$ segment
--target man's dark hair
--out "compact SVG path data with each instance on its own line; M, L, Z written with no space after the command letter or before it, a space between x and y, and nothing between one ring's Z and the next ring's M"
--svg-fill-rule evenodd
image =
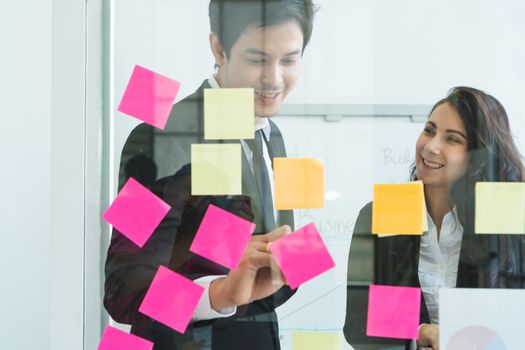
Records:
M315 7L312 0L210 0L209 7L209 14L211 31L216 33L225 51L226 56L229 57L233 45L249 25L254 25L261 27L275 25L290 21L295 21L301 28L303 35L303 50L307 45L311 37Z

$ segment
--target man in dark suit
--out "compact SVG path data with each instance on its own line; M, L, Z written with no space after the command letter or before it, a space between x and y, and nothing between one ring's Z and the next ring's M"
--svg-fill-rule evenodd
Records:
M268 248L270 243L288 233L293 227L293 213L289 211L275 211L272 202L272 158L286 156L284 143L279 128L268 118L278 113L281 104L298 79L302 55L311 35L314 10L311 0L211 0L209 7L211 29L210 44L215 61L216 74L203 82L196 92L174 105L166 128L162 131L145 124L138 125L129 136L122 152L120 186L132 176L173 207L143 248L139 248L114 229L107 259L104 304L113 319L119 322L131 324L133 333L153 341L157 350L192 349L279 349L278 328L275 309L292 296ZM238 88L254 88L254 95L256 140L214 140L213 143L241 143L242 152L242 196L192 196L191 190L190 144L206 143L203 136L203 96L205 88ZM182 335L137 311L157 270L160 265L166 266L204 286L205 290L188 330ZM256 223L256 234L252 237L237 269L232 271L188 251L209 203Z

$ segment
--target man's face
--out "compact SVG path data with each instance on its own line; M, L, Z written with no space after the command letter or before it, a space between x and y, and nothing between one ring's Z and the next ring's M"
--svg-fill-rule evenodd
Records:
M217 76L218 83L224 88L240 88L253 87L255 94L255 115L259 117L270 117L277 114L284 99L294 87L299 76L303 43L303 35L300 27L294 20L280 24L263 27L249 26L234 44L228 58L219 56L214 52L216 60L220 66Z

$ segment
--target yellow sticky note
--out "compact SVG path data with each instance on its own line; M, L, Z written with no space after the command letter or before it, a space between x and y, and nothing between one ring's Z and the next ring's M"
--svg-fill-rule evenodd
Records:
M423 184L419 181L403 184L378 184L374 185L374 197L372 211L372 234L390 235L394 234L409 235L422 235L424 231L428 230L428 224L426 218L426 213Z
M324 207L324 166L322 160L317 158L273 158L274 173L275 203L276 209L281 210L312 208L320 208Z
M475 205L475 232L478 234L525 234L525 183L485 182L476 182Z
M292 336L292 349L295 350L342 350L342 338L340 333L332 332L294 332Z
M241 144L193 144L191 147L191 187L192 195L240 195L242 191Z
M204 138L207 140L232 139L254 139L254 92L253 88L223 88L219 89L204 89Z

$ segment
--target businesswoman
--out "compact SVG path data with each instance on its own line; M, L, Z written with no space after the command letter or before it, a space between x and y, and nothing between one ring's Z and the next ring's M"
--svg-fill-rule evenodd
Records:
M435 104L416 143L415 163L411 170L411 179L423 181L429 230L421 236L397 236L385 238L374 237L374 255L369 257L374 271L373 284L421 287L423 294L417 346L429 346L438 350L439 314L438 292L440 288L525 288L523 251L525 246L523 235L475 235L474 230L474 201L475 183L480 181L511 182L524 181L525 172L519 152L513 140L507 115L502 105L493 97L477 89L466 87L454 87L446 97ZM378 349L397 344L404 344L407 349L415 348L414 342L386 339L366 336L366 313L368 301L367 287L349 287L347 297L347 312L344 331L347 341L357 349ZM354 230L354 238L363 235L371 236L371 202L360 211ZM358 247L353 243L350 248L349 265L363 262Z

